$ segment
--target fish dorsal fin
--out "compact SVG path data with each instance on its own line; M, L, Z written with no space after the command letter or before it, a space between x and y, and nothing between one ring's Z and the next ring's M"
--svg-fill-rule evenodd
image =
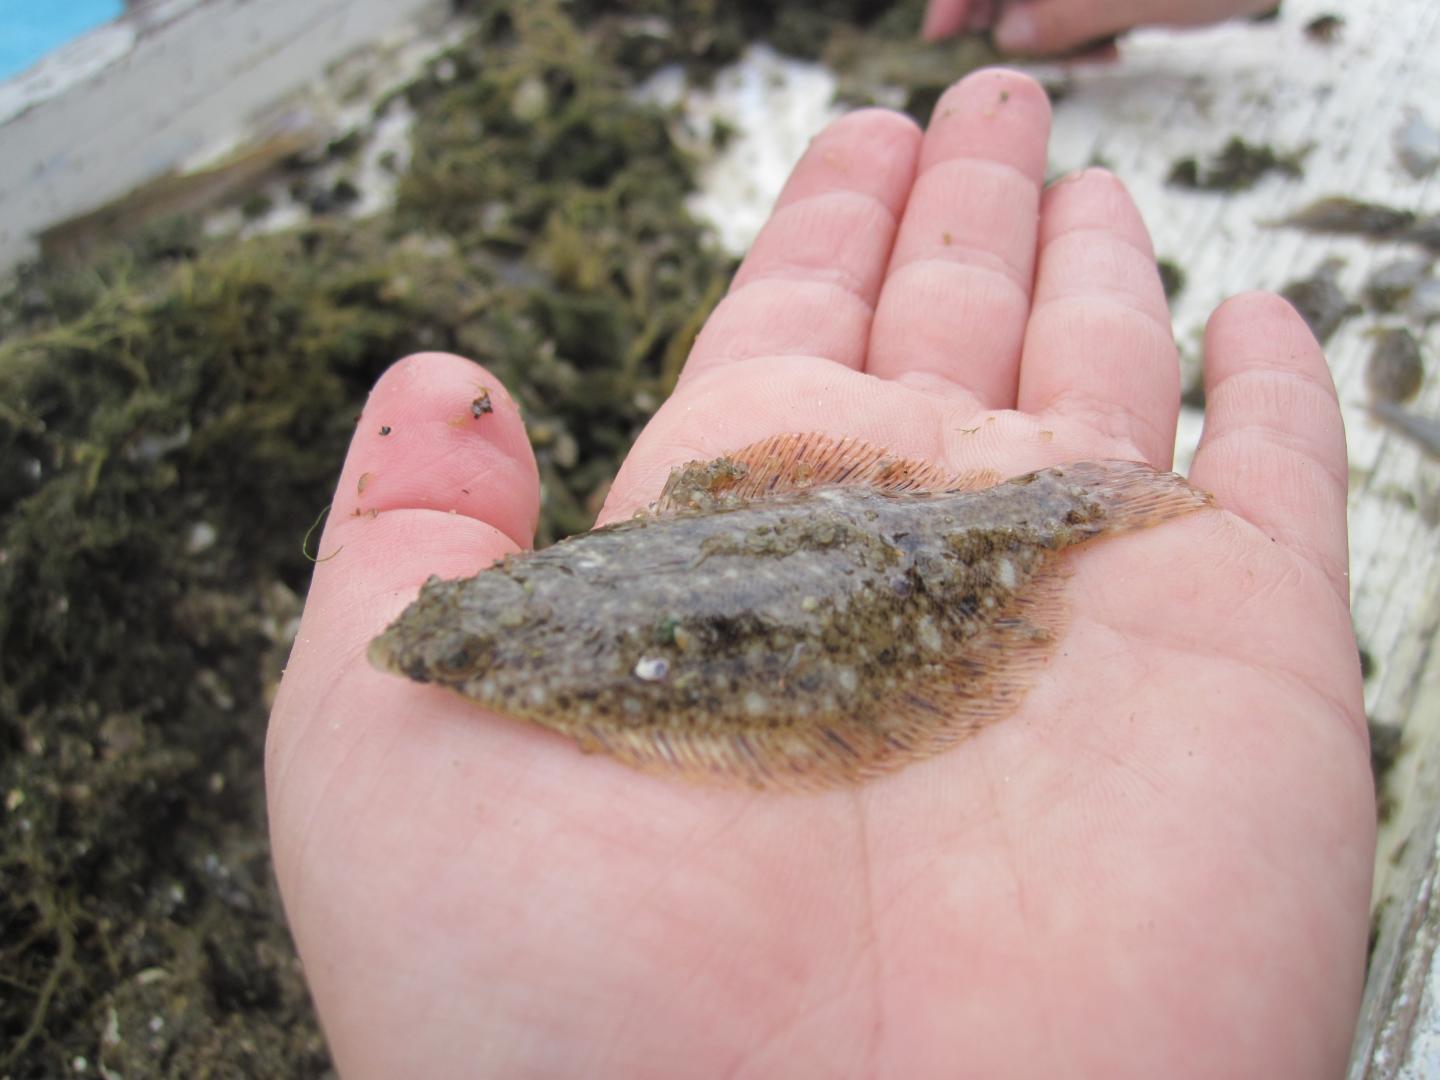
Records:
M673 470L652 510L659 515L698 509L825 486L864 486L888 492L971 491L993 486L1000 478L988 470L955 475L932 463L902 458L882 447L851 436L839 439L816 433L775 435L708 462L692 462Z

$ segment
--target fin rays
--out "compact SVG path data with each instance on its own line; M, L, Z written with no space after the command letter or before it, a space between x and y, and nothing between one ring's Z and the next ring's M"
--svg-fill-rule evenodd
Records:
M717 462L692 462L673 471L653 509L659 515L694 507L697 490L716 499L736 502L822 486L865 486L889 492L974 491L995 485L1000 477L984 470L956 476L933 464L900 458L883 448L856 438L837 439L816 433L778 435L750 445L718 460L731 466L716 472Z
M985 631L959 650L930 678L910 682L862 713L797 721L781 729L726 731L712 729L685 732L632 729L605 736L605 750L628 764L650 772L706 783L739 783L758 788L796 792L823 790L869 780L944 751L1015 711L1032 682L1046 664L1063 627L1062 587L1066 574L1056 561L1032 578L1031 588Z

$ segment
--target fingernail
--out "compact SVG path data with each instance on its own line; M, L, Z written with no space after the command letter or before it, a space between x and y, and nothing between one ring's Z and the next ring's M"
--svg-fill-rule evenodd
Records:
M1006 51L1025 51L1034 44L1037 34L1036 22L1032 13L1026 6L1006 8L994 32L995 41Z

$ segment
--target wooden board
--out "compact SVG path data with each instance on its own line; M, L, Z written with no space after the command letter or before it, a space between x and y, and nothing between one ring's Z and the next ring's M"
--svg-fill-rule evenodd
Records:
M409 26L415 19L434 19L450 6L443 0L152 0L117 22L65 47L25 74L0 86L0 272L36 251L35 236L51 226L110 204L143 184L221 156L245 135L255 118L318 79L347 56Z

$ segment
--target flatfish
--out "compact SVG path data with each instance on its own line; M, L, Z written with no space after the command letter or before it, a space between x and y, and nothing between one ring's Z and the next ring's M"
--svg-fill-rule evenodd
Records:
M1128 461L1089 461L1043 469L999 483L993 474L949 475L931 464L902 460L871 444L810 434L777 436L716 460L677 468L650 511L533 552L514 554L467 580L428 580L418 598L370 645L369 659L378 668L456 691L491 711L544 726L646 771L767 788L817 789L859 782L937 753L1012 712L1063 632L1063 551L1114 533L1151 526L1213 504L1180 476Z

